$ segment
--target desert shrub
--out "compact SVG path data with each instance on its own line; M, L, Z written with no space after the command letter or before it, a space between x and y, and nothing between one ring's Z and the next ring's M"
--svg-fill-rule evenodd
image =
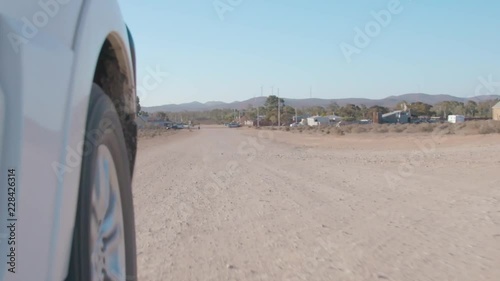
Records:
M400 124L394 124L396 125L391 125L390 127L390 131L393 132L397 133L401 133L407 129L408 128L404 125Z
M285 131L289 132L287 131L290 131L290 127L286 127L285 130Z
M168 131L167 129L163 127L153 126L149 126L147 127L138 129L138 137L141 138L154 138L154 137L162 135L163 133Z
M433 132L435 127L431 124L425 123L421 124L418 124L417 127L417 131L422 132Z
M372 132L377 133L385 133L389 132L389 128L388 125L376 124L375 123L372 127Z
M440 124L438 127L439 130L445 130L449 129L450 125L449 123L442 123L444 124Z
M345 133L341 128L335 127L333 130L333 132L337 135L341 135L341 136L345 135Z
M446 134L451 135L451 134L455 134L456 130L456 128L452 125L448 126L448 128Z
M490 123L492 127L496 130L496 133L500 133L500 121L494 121L492 120L487 122Z
M350 125L342 127L343 132L346 133L351 133L353 129L353 125Z
M331 132L329 128L326 132L326 134L330 134Z
M481 125L482 122L478 121L470 121L463 123L468 128L478 130L480 129Z
M496 121L485 121L487 122L482 122L482 123L479 128L479 134L489 134L500 133L500 122Z
M479 134L491 134L496 133L495 129L493 127L486 125L488 124L484 124L480 126L479 130Z
M415 133L419 132L418 125L416 124L408 124L406 127L406 128L405 132L408 133Z
M362 125L358 125L360 126L354 126L353 130L352 128L352 133L364 133L368 131L368 128Z

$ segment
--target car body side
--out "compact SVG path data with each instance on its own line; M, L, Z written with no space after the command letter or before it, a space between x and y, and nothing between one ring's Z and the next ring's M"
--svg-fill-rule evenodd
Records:
M113 100L121 100L116 105L121 117L132 123L135 116L135 84L134 67L128 34L117 1L83 0L28 0L14 1L0 0L0 116L3 124L0 128L0 185L5 186L7 182L7 169L16 169L16 255L15 274L8 272L10 266L3 261L9 249L7 229L0 230L0 280L64 280L68 270L75 219L83 148L89 143L85 138L85 128L91 87L94 80L104 84L100 86L108 91ZM106 85L106 79L95 75L103 48L106 44L112 47L121 76L120 84ZM7 194L0 194L0 220L2 228L7 219Z

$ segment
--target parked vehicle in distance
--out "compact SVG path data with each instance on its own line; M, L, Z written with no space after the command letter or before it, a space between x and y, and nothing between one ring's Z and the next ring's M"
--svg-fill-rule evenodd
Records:
M228 124L228 127L231 128L237 128L242 126L240 124L235 122L232 122Z

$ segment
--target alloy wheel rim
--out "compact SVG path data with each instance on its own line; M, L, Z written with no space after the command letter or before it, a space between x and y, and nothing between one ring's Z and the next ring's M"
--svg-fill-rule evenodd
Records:
M91 277L91 281L126 281L125 253L125 245L123 215L122 209L118 176L112 156L108 148L103 145L99 145L97 153L97 162L94 181L92 186L91 197L90 231Z

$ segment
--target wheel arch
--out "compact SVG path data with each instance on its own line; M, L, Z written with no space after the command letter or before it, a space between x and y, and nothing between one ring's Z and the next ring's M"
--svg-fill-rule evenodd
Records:
M136 114L135 66L134 58L135 56L133 47L130 47L131 38L127 28L127 39L123 38L117 32L111 32L106 38L102 45L96 65L93 80L93 82L100 86L113 102L115 108L119 115L127 148L129 161L132 175L134 166L135 158L137 147L137 130L135 122Z
M123 127L127 145L134 148L129 150L129 157L133 164L135 159L135 136L136 132L135 119L136 107L135 103L136 87L133 57L127 30L117 1L86 0L82 7L76 29L72 48L74 56L71 85L68 92L69 98L66 110L67 121L64 128L65 142L64 148L70 148L75 151L82 151L85 141L85 128L90 98L90 94L93 82L97 79L105 92L116 99L115 105L125 125ZM80 177L80 167L82 158L80 154L76 154L70 160L66 156L66 161L60 164L71 167L71 170L62 174L61 183L54 208L55 218L54 225L51 229L51 254L52 258L49 275L45 280L64 280L67 276L76 214ZM104 54L113 54L116 58L116 71L107 76L95 75ZM121 83L114 82L112 77L120 77ZM104 52L106 46L111 48ZM115 89L109 92L110 88Z

